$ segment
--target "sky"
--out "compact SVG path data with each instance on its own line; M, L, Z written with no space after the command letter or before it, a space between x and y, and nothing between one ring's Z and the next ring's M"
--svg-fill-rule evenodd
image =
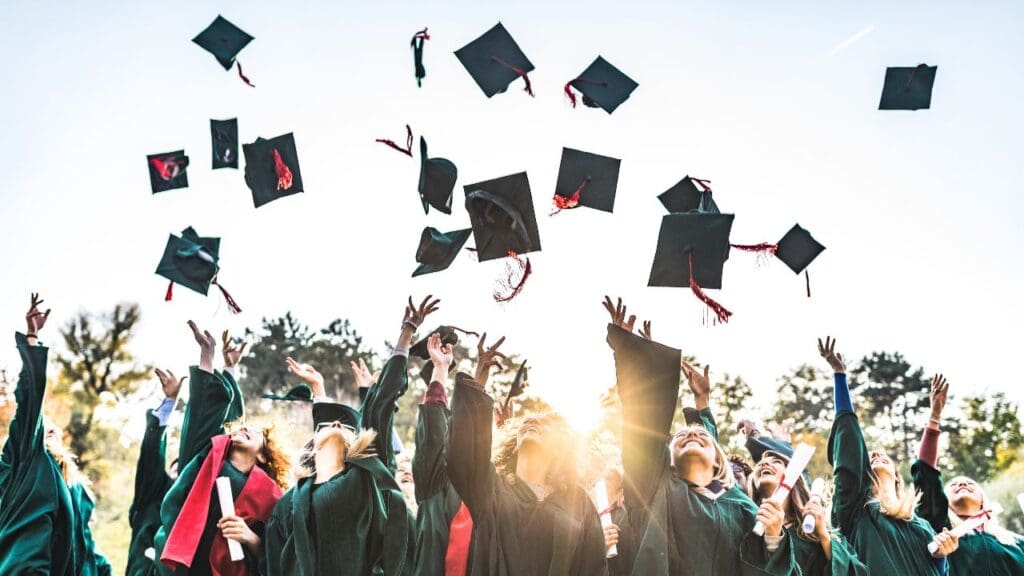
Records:
M48 338L76 312L108 310L117 302L140 302L144 314L134 349L144 361L182 371L198 354L184 322L191 318L212 331L243 329L290 310L314 328L343 316L377 348L398 335L406 297L434 294L443 300L434 320L507 337L505 348L530 360L532 388L558 408L585 419L614 375L602 295L622 296L637 315L653 321L655 338L709 363L714 374L742 375L754 388L759 409L768 406L781 374L805 362L820 364L814 339L830 333L852 359L876 350L900 350L913 364L948 375L954 395L1002 391L1018 402L1024 395L1005 365L1019 354L1024 286L1020 143L1024 117L1024 74L1016 61L1024 46L1018 28L1024 5L1010 2L577 2L493 2L177 2L170 10L139 2L5 2L0 20L0 49L7 55L0 97L0 271L0 320L12 330L21 329L30 291L40 291L53 309ZM711 180L718 206L734 216L733 243L774 241L799 222L828 248L809 268L813 298L804 292L804 280L777 261L758 267L754 256L733 251L715 297L735 314L727 325L704 325L701 305L688 290L646 287L664 209L655 197L687 174ZM501 262L476 263L465 253L445 272L411 279L420 232L427 225L446 231L469 227L461 186L522 171L528 172L544 250L530 255L535 270L520 298L503 306L490 297ZM306 192L254 209L240 170L210 170L209 119L238 118L242 142L294 132ZM178 287L173 302L163 302L167 282L153 273L168 235L191 225L203 235L222 237L220 279L245 311L233 317L215 289L207 299ZM562 146L622 158L614 215L583 209L548 217ZM516 81L506 93L487 99L452 53L501 21L536 67L530 75L537 98L527 96ZM406 124L429 141L431 155L450 159L460 168L452 215L424 215L416 192L419 163L374 142L375 138L403 139ZM615 114L568 105L561 86L580 72L599 54L640 84ZM931 109L912 112L877 111L886 66L938 65ZM256 38L238 57L255 87L251 89L190 40L220 13ZM184 148L191 159L188 188L151 195L145 156ZM423 88L415 87L409 38L428 25ZM0 364L16 374L19 362L13 344L0 348Z

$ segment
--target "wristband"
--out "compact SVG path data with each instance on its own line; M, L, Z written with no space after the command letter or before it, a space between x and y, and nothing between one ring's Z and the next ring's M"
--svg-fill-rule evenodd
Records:
M413 332L417 332L419 325L410 320L405 320L402 324L403 330L405 326L409 326L411 328Z

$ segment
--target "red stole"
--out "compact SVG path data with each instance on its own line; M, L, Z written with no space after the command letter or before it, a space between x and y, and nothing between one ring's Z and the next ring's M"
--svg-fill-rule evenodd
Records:
M212 437L212 446L199 471L195 481L168 536L160 560L168 569L175 570L179 564L190 568L207 522L210 504L217 476L222 468L230 445L230 437L226 434ZM249 523L256 521L265 522L270 516L274 506L282 494L280 487L257 465L251 471L243 489L234 502L236 515ZM214 576L246 576L245 562L231 562L226 540L218 530L214 537L209 560Z
M467 569L469 551L473 525L473 521L466 505L463 502L449 527L449 540L445 558L445 576L465 576Z

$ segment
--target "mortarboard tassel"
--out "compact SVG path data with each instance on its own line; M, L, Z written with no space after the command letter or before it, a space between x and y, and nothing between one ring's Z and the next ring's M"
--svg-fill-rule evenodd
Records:
M413 134L409 125L406 125L407 133L407 141L406 148L403 148L397 145L393 140L387 139L375 139L375 142L384 144L410 157L412 157Z
M498 281L499 288L494 291L493 296L496 302L509 302L521 293L529 276L532 274L532 265L528 257L521 257L513 251L509 251L504 277ZM514 278L521 273L521 277L517 280ZM509 291L503 295L502 290Z
M575 108L577 104L577 98L575 94L572 90L572 82L581 82L599 86L606 86L609 84L605 81L595 81L579 77L578 77L565 84L564 91L570 102L573 108ZM587 100L585 97L585 105Z
M525 84L524 90L532 97L535 97L530 80L526 71L511 65L500 58L492 55L490 58L493 62L497 63L513 71L524 80Z
M425 76L425 69L423 65L422 58L424 42L430 38L426 27L414 35L411 41L411 46L414 52L414 64L416 81L418 87L422 87L422 80Z
M738 244L730 244L730 247L743 251L757 254L757 265L759 266L763 264L769 255L774 255L778 248L777 244L765 243L759 243L757 244L748 245Z
M250 79L244 75L241 67L240 62L236 61L236 66L240 79L247 85L251 87L255 88L255 85L251 83Z
M927 68L927 64L921 63L914 68L909 76L905 85L904 90L906 91L910 89L913 81L918 71L924 68Z
M808 298L811 298L811 290L810 285L809 274L808 270L805 269L806 293Z
M719 303L706 294L700 286L698 285L693 276L693 261L692 252L688 252L689 274L689 283L691 290L698 299L705 303L708 307L716 316L716 322L727 323L732 313Z
M586 177L583 181L570 197L566 198L556 193L553 198L556 209L548 216L553 216L564 210L572 209L578 207L581 193L586 186L590 181L590 177Z
M215 280L212 283L218 287L222 293L229 308L233 314L238 314L242 311L237 303L224 287Z
M185 162L180 162L171 157L165 159L155 158L150 159L150 162L158 172L162 180L169 181L182 173L187 165L187 158Z
M173 292L174 280L170 281L169 282L165 296L165 301L170 301L172 300Z
M275 148L273 151L275 166L275 171L278 177L277 190L287 190L291 188L293 184L293 178L292 173L288 167L284 162L278 150Z

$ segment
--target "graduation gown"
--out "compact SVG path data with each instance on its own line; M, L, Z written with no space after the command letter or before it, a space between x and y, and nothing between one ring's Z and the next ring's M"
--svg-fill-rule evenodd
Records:
M265 537L262 570L263 576L369 576L373 575L396 576L404 569L408 532L408 513L398 484L378 459L370 457L346 461L346 469L323 484L315 485L313 478L305 478L285 494L278 503L268 523Z
M427 403L420 405L416 431L416 448L413 460L413 470L416 498L419 506L416 521L416 536L413 575L418 576L446 576L446 557L449 547L450 526L464 504L449 480L445 451L448 440L450 411L444 403ZM472 531L471 517L462 529ZM469 546L468 542L463 537L456 546Z
M75 545L76 519L70 491L58 466L45 448L42 408L46 385L47 347L29 346L26 337L19 333L15 341L23 364L15 393L17 406L0 462L0 575L43 574L55 576L80 574L79 568L84 559L76 556L80 548Z
M393 475L397 469L396 452L392 439L394 416L398 406L398 401L408 388L408 358L401 354L393 354L384 367L377 381L368 390L361 406L361 424L363 428L376 430L378 434L374 444L375 453Z
M959 548L948 557L950 576L1024 576L1024 540L1018 537L1014 545L1004 544L990 533L975 530L959 539ZM934 530L939 531L950 527L949 514L949 505L939 471L923 461L917 460L911 467L913 481L916 488L921 494L917 513L931 524Z
M796 533L801 527L792 526L785 528L793 544L796 561L801 571L804 576L865 576L869 574L867 567L860 561L851 546L845 539L838 535L833 535L831 548L832 556L831 560L827 560L820 543L803 539Z
M161 426L159 418L150 409L147 413L147 426L140 448L140 453L136 469L134 496L129 512L129 523L132 530L125 576L146 576L153 568L153 561L145 556L145 550L152 547L155 535L160 526L160 506L173 481L165 471L166 461L166 426Z
M448 473L452 484L465 503L473 519L473 543L470 555L470 574L474 576L588 576L606 574L604 538L597 511L585 491L577 487L553 493L540 502L532 489L519 479L511 481L499 477L491 459L494 401L476 386L466 374L459 374L456 381L447 453Z
M637 545L636 559L631 573L636 576L706 576L789 575L798 573L790 537L784 533L778 548L769 554L762 538L752 534L757 507L736 485L729 488L716 499L707 497L671 473L668 442L678 395L678 371L661 371L656 367L679 362L679 351L643 339L613 325L608 326L608 342L614 351L618 392L622 401L623 460L626 509Z
M619 540L617 546L617 556L607 559L609 576L629 576L635 559L636 545L632 528L630 524L627 510L622 506L615 505L611 512L612 523L619 527Z
M90 523L95 506L90 493L82 484L76 484L70 490L72 501L72 505L76 518L76 531L75 535L76 549L80 551L79 557L83 559L78 573L82 576L110 576L112 572L112 567L104 555L98 550L91 533Z
M873 486L868 452L856 415L851 411L843 411L836 414L829 440L829 450L834 468L834 480L835 490L833 498L832 522L849 541L857 555L873 574L895 574L913 576L940 576L944 562L940 559L933 559L926 548L936 534L928 522L915 514L908 522L883 515L878 501L872 498Z

